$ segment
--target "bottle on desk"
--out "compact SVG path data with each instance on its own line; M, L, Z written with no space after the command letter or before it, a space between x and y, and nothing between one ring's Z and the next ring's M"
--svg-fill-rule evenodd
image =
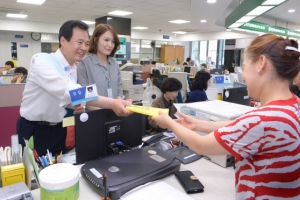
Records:
M217 98L217 100L223 100L222 97L222 93L218 93Z

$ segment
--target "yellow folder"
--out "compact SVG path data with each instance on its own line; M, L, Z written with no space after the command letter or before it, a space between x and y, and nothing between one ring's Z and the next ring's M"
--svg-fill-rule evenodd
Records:
M159 111L161 111L167 114L169 113L169 109L165 109L152 107L143 106L131 105L132 106L127 106L126 109L132 112L134 112L146 115L153 116L153 117L155 116L159 116Z

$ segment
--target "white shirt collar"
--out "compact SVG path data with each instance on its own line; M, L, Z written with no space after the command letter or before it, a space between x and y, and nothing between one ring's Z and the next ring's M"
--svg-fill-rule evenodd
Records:
M59 48L55 53L55 55L56 57L63 67L73 68L73 67L77 68L76 67L75 63L71 66L65 58L61 51L60 50Z
M67 67L67 71L74 80L76 83L77 81L77 68L75 64L75 62L71 67L70 65L60 50L59 48L55 53L55 57L57 58L61 65L64 70L66 70L65 67Z

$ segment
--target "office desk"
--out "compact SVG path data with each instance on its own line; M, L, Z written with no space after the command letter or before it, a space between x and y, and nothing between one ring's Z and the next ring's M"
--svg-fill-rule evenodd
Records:
M180 171L191 170L199 179L204 186L204 193L190 194L188 195L196 200L231 200L235 199L235 185L234 170L232 167L226 168L221 167L209 161L204 158L202 158L195 162L185 165L181 165ZM79 200L98 200L101 196L93 190L81 176L79 185L80 193ZM169 176L162 179L161 180L175 188L185 193L185 192L173 174ZM40 189L32 190L32 195L35 200L40 199ZM79 169L82 166L78 166Z

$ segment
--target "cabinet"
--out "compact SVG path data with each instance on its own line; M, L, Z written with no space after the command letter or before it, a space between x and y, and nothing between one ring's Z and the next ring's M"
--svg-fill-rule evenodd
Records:
M173 62L173 61L178 59L182 65L183 61L184 63L184 46L172 45L163 45L161 46L160 55L160 62L166 64L170 63L168 62Z

